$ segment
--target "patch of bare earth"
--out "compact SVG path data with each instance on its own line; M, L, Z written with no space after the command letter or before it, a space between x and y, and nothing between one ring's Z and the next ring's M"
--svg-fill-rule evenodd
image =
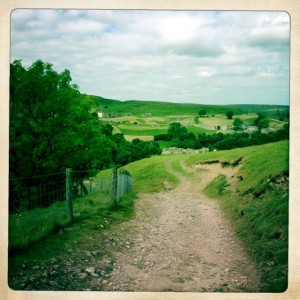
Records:
M174 171L169 163L168 170L178 177L180 183L174 190L153 194L140 194L136 204L136 218L122 224L122 237L127 240L127 247L114 255L116 260L111 276L103 286L103 290L136 291L162 291L211 292L245 292L259 292L259 274L254 264L249 258L220 209L217 201L210 199L202 194L203 188L215 177L221 173L231 178L238 168L221 168L220 164L212 165L201 165L203 170L198 177L192 176L184 176ZM193 168L188 168L181 162L181 166L188 174L197 171Z

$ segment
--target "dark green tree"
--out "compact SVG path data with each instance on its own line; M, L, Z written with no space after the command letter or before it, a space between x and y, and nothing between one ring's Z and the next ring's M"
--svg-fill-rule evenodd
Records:
M235 118L233 122L233 129L237 131L242 129L243 121L239 118Z
M205 109L201 109L198 113L200 117L202 117L206 115L207 113Z
M266 116L261 114L258 114L257 118L255 120L254 118L253 125L258 126L258 122L262 119L266 118Z
M228 111L226 114L226 116L228 119L232 119L232 118L234 114L232 111Z
M187 132L187 129L182 124L177 122L174 122L170 124L168 130L168 134L172 136L172 138L178 137L179 138L184 134L188 133Z
M113 144L108 137L111 133L108 127L103 125L89 112L93 103L81 95L77 86L73 84L70 72L65 70L58 74L53 68L51 64L38 60L27 69L23 67L20 59L11 63L10 77L10 177L23 177L58 172L70 167L76 170L87 169L101 169L108 166L112 163L111 154Z
M269 126L269 122L267 118L263 118L261 119L260 119L257 125L258 126L258 130L260 131L265 128L268 128Z

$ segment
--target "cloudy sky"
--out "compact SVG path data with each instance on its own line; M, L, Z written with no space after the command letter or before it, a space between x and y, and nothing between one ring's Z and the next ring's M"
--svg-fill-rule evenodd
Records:
M290 23L288 14L283 12L226 12L200 11L82 10L41 10L17 9L11 14L11 60L22 59L23 65L27 67L38 59L52 63L55 70L59 72L65 69L70 70L73 82L78 85L82 93L122 100L134 99L213 104L289 104L289 67Z

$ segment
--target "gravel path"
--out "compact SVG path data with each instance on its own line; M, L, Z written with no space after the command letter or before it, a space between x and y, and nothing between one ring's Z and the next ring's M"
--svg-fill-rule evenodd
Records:
M180 184L173 190L168 190L172 187L171 183L164 182L167 191L155 194L140 194L135 204L136 217L127 222L117 223L107 230L102 230L104 226L100 225L89 231L84 243L75 249L68 249L67 252L57 250L57 255L47 258L37 248L38 256L34 265L28 265L26 261L22 261L11 270L10 285L13 289L22 290L132 291L157 292L169 291L180 292L258 292L260 275L253 262L249 259L220 208L217 200L210 199L203 195L202 190L217 174L222 173L230 179L238 168L223 168L219 165L201 165L191 168L186 166L181 161L181 168L186 172L185 176L173 170L170 161L166 168L180 180ZM79 222L70 227L60 231L57 238L64 242L64 236L70 232L81 232L84 225ZM46 254L47 249L42 248Z
M259 275L254 264L248 257L220 209L216 200L211 200L200 192L207 182L217 175L222 170L211 166L204 173L203 180L194 181L174 171L169 164L167 169L179 178L180 184L172 191L155 194L141 194L136 202L136 218L122 225L124 232L123 236L128 242L127 249L116 254L116 263L109 280L104 286L104 290L139 291L160 291L219 292L225 291L236 292L250 292L259 291ZM182 164L186 171L194 171L187 168Z

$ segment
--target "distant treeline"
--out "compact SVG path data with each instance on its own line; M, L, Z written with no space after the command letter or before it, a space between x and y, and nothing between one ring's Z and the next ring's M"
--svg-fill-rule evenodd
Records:
M179 123L173 123L169 125L168 134L163 134L155 135L154 138L155 141L169 141L171 147L198 149L205 147L210 149L210 151L215 149L220 150L229 150L229 149L245 147L255 145L259 145L274 142L281 140L289 139L289 125L287 124L281 129L277 131L268 133L262 133L259 131L251 133L245 133L247 132L239 133L228 134L218 133L212 134L200 133L196 136L195 134L190 132L183 126Z

